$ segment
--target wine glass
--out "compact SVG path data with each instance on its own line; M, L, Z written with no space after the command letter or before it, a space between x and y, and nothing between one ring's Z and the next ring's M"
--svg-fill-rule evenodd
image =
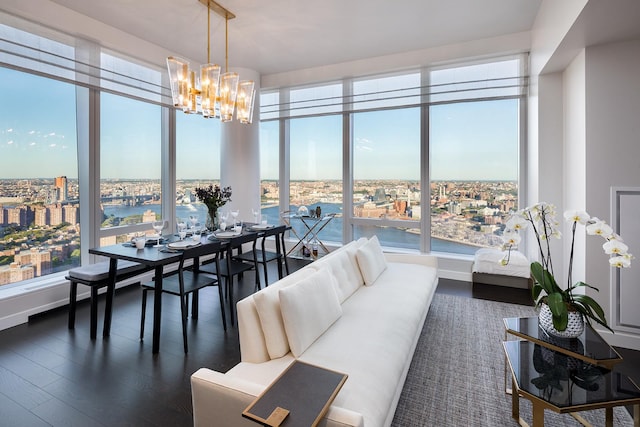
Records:
M153 221L152 226L155 231L156 231L157 239L157 244L153 247L158 247L163 246L160 244L161 238L161 233L165 226L165 222L161 219Z
M239 210L233 210L232 209L231 214L233 218L234 222L233 221L234 227L235 227L239 213Z
M259 224L259 218L260 210L258 209L253 209L252 207L252 212L254 220L254 224Z
M191 215L189 216L189 220L192 229L195 228L196 225L198 221L198 216L196 215Z
M222 222L226 224L229 217L229 213L228 211L224 211L220 213L220 218Z
M177 224L178 230L178 235L181 241L186 237L186 225L184 222L180 222Z

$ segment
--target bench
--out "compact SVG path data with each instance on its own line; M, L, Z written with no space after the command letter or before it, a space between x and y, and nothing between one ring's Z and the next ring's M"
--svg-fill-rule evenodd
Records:
M90 333L91 339L95 339L97 330L97 317L98 289L109 285L109 270L110 264L108 260L71 269L65 278L70 282L70 291L68 321L68 329L74 329L75 325L75 318L77 294L77 287L78 283L91 287L90 302L91 309L90 316ZM125 260L118 261L118 267L116 273L116 283L146 272L152 270L148 266ZM105 315L105 327L102 335L108 335Z
M526 289L531 289L533 282L530 273L530 263L526 256L519 251L513 250L508 256L507 252L491 248L483 248L476 251L472 271L472 284L485 284ZM507 265L502 265L501 260L507 256L510 258Z

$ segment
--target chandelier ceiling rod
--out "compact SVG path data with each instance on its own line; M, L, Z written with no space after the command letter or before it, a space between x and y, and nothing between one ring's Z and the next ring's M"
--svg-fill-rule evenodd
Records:
M233 19L237 16L215 1L213 0L198 0L203 4L208 7L208 9L212 10L220 16L226 19Z

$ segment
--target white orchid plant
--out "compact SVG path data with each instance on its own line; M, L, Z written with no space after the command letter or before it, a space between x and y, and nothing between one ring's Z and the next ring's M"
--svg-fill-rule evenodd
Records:
M538 245L540 261L531 263L531 273L535 282L531 292L537 308L542 303L547 303L553 315L553 323L556 330L563 331L567 328L569 310L575 310L581 313L590 325L593 320L610 330L602 308L594 299L586 295L573 293L574 289L584 286L598 291L598 289L580 281L573 285L572 274L576 229L578 224L586 226L587 235L599 235L607 241L603 244L604 253L610 255L609 262L611 267L622 268L629 267L633 256L628 252L628 248L619 235L605 222L582 211L567 211L564 215L565 220L572 223L572 237L566 290L559 287L555 279L549 242L551 238L560 238L559 224L556 220L556 210L554 205L542 202L528 208L517 211L508 220L503 234L504 248L508 253L500 262L504 265L508 264L511 250L516 248L521 239L519 232L531 226Z

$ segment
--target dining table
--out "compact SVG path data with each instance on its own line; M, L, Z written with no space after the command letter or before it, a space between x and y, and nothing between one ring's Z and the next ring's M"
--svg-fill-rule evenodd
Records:
M111 245L89 249L89 253L110 258L109 270L105 309L105 315L103 336L109 336L110 332L116 281L115 281L118 260L127 260L145 265L154 269L154 281L157 292L154 292L153 344L152 345L152 353L158 353L159 349L162 302L162 279L164 267L171 264L179 261L181 257L181 252L172 250L166 250L166 246L147 245L142 249L138 249L131 243Z
M116 283L116 276L118 260L126 260L142 264L153 269L155 290L154 295L154 304L152 353L156 355L159 351L162 310L162 280L165 267L180 261L182 251L168 248L168 244L179 240L177 236L171 235L162 237L160 244L155 243L157 239L149 240L143 249L138 249L132 242L128 242L93 248L89 249L88 253L109 258L109 269L105 308L105 314L103 336L108 337L110 332ZM198 243L205 244L215 241L227 242L228 240L222 237L218 238L219 233L202 233ZM260 234L262 230L252 228L253 224L245 224L241 233L256 233ZM224 245L225 253L232 249ZM186 239L193 239L189 235Z

